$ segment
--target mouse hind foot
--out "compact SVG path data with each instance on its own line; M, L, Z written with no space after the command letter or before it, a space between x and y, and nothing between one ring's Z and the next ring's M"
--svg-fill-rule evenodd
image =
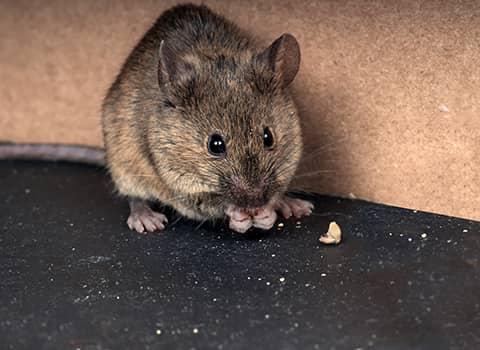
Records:
M300 218L305 216L309 216L312 212L314 206L311 202L304 200L296 198L289 197L285 195L280 199L274 203L274 208L281 213L284 218L287 219L291 217Z
M154 232L163 230L165 228L165 224L169 222L168 221L165 215L152 210L148 204L145 200L133 199L129 199L130 213L127 223L128 227L133 230L141 234L145 234L148 232Z

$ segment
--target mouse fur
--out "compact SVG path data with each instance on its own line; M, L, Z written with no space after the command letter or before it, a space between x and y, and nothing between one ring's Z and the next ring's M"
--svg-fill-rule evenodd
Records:
M119 193L129 198L132 211L128 222L130 227L140 232L162 230L167 219L149 208L145 201L154 200L169 205L186 217L196 220L205 220L230 217L230 225L234 230L243 232L252 226L269 229L276 218L275 210L297 216L308 215L313 207L310 203L298 200L294 206L284 202L284 194L295 172L302 153L302 138L299 119L289 87L299 68L300 54L298 43L292 35L284 34L267 48L260 49L251 37L231 22L206 7L188 4L174 7L162 14L133 50L104 100L102 121L107 165ZM208 153L208 141L212 134L221 135L226 146L226 153L219 158ZM265 127L273 134L274 142L272 149L266 149L264 143Z

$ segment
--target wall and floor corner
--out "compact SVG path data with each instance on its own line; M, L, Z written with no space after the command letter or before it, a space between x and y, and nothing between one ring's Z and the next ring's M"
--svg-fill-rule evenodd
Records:
M292 32L298 39L302 49L302 64L294 88L305 126L306 156L299 174L319 173L314 176L299 176L295 185L315 192L355 196L372 201L480 220L480 22L480 5L474 1L397 1L381 0L373 2L349 0L331 1L209 1L204 2L267 42L284 32ZM105 92L128 53L158 15L176 2L145 0L133 2L125 0L100 2L89 0L80 2L5 0L0 3L0 106L0 139L21 142L50 142L101 145L100 105Z

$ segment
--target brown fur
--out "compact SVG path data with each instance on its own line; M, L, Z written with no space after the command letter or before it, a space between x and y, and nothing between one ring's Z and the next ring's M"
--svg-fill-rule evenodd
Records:
M108 93L103 106L103 126L107 164L119 193L132 198L158 200L173 207L187 217L200 220L224 216L224 209L230 204L251 206L241 201L232 178L240 179L242 190L248 191L262 183L263 200L271 201L283 194L296 170L302 149L302 139L297 112L287 87L296 74L300 58L297 41L290 35L284 35L263 51L257 47L252 39L233 24L202 6L182 5L173 8L163 14L134 49ZM207 147L208 136L216 132L224 135L228 151L224 158L216 158L209 154ZM263 149L263 130L268 126L274 135L275 144L272 150Z

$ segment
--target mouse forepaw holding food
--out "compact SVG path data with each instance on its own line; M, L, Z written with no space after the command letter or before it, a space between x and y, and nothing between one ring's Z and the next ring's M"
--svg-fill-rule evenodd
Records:
M287 219L293 216L296 218L300 218L304 216L309 216L312 212L314 205L310 202L305 200L289 197L284 195L281 199L276 201L274 205L275 209L281 213L283 217Z
M234 231L239 233L243 233L247 231L253 224L251 216L247 214L244 210L238 207L231 205L225 211L225 213L229 219L229 227Z
M273 226L277 219L277 215L274 209L270 206L266 206L257 211L253 217L253 226L264 230L268 230L273 227Z
M142 234L146 234L147 232L151 232L160 231L164 229L165 225L168 221L165 215L157 212L153 211L145 201L133 199L129 201L130 207L130 214L128 219L127 224L130 229Z

